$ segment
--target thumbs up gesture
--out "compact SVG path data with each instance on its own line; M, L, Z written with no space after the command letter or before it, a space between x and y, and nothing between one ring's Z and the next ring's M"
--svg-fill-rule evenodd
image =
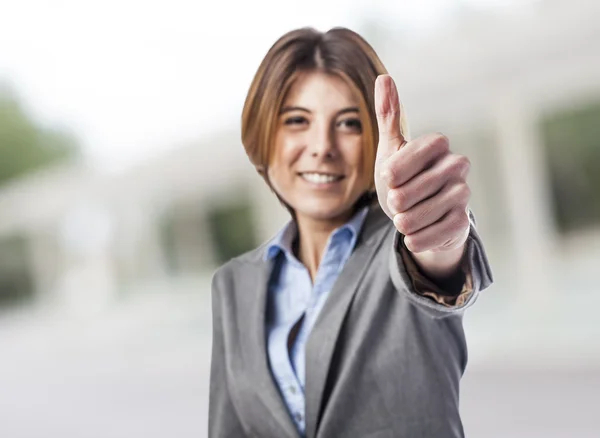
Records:
M466 157L451 153L448 139L440 134L428 134L412 140L406 138L401 128L401 108L396 86L390 76L383 75L377 78L375 85L375 103L379 133L379 141L375 165L375 183L379 202L383 210L392 219L397 230L405 236L404 241L406 247L425 270L441 276L450 274L460 261L470 228L467 204L470 198L470 190L466 180L471 164Z

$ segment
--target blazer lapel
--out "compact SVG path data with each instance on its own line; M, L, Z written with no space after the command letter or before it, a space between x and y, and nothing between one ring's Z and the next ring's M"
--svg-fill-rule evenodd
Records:
M266 409L263 418L268 415L276 421L264 421L265 431L259 436L272 436L297 438L298 434L272 377L267 357L266 334L265 326L266 322L266 308L269 278L273 268L273 263L261 259L247 266L249 271L244 274L244 282L258 288L258 294L252 296L252 302L248 305L251 312L249 316L250 324L248 334L249 342L245 342L243 346L243 357L247 359L250 375L255 377L256 390ZM280 429L274 436L274 431L268 426L277 423Z
M368 214L360 237L353 253L346 263L327 299L310 334L306 349L306 438L315 438L324 396L324 391L330 364L342 323L360 282L366 271L370 261L381 244L388 228L384 226L390 220L378 206L374 206Z

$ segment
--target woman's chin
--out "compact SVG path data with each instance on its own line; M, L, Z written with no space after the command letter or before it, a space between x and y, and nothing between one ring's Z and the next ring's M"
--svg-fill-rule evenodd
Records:
M317 221L337 221L341 218L347 218L352 209L352 205L345 205L345 203L339 203L323 202L321 203L311 203L311 205L302 206L296 209L297 216Z

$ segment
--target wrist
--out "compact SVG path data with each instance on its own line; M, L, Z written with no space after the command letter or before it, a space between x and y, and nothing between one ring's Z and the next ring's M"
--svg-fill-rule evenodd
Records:
M452 280L458 276L463 276L462 262L464 257L466 242L458 248L442 251L427 251L420 253L410 253L416 264L426 276L437 283L441 283Z

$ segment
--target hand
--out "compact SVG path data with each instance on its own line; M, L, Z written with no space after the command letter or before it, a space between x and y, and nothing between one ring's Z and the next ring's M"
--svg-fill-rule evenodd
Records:
M466 180L471 164L466 157L451 153L448 139L440 134L428 134L411 141L404 137L400 124L401 109L396 86L390 76L384 75L377 78L375 86L375 102L379 135L379 141L375 165L375 183L379 202L383 210L390 218L399 232L405 235L404 244L414 254L430 252L449 252L457 255L445 258L421 256L421 262L432 264L431 270L441 275L446 274L457 265L469 233L470 227L468 208L470 190Z

